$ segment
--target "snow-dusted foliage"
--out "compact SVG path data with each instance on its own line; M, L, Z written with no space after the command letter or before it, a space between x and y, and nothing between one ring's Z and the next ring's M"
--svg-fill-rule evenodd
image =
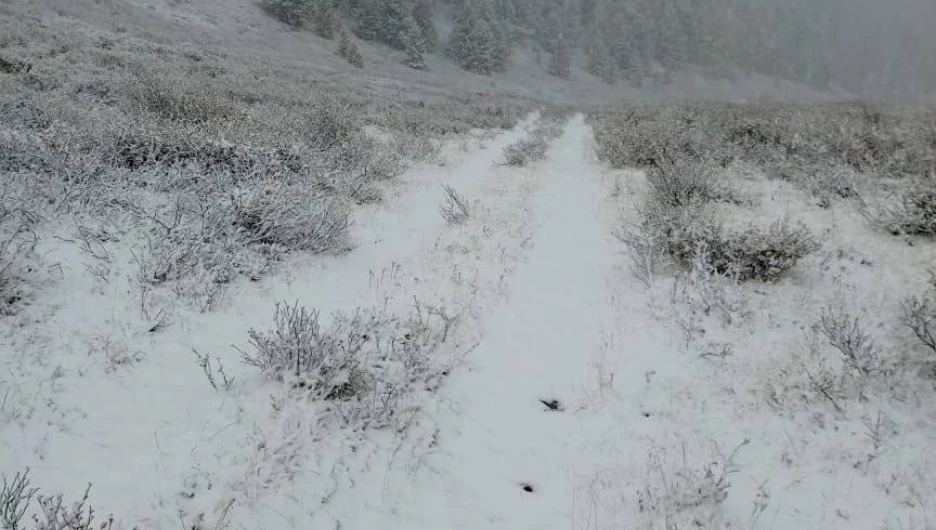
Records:
M412 406L406 400L411 398L413 393L437 387L445 367L431 356L436 346L443 341L450 328L445 320L437 322L432 312L420 312L407 319L400 319L373 311L359 310L350 314L336 313L327 327L320 324L318 311L295 304L277 304L274 314L274 328L269 332L250 329L250 350L242 353L245 362L260 369L265 377L284 382L298 394L317 400L340 403L334 407L346 421L354 420L368 426L378 427L386 425L402 408Z
M532 162L543 160L546 156L549 144L561 134L563 126L569 117L560 110L550 110L542 112L529 135L510 144L504 148L503 163L508 166L519 167L525 166Z

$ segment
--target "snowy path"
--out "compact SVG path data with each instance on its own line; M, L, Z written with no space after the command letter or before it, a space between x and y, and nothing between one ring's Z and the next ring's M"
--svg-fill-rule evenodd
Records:
M585 158L590 131L578 115L555 143L541 171L540 188L533 204L538 229L532 240L533 247L511 282L509 300L484 319L487 330L484 340L468 361L471 371L454 379L449 390L462 410L444 422L452 426L440 442L440 454L433 463L438 475L420 485L419 500L401 525L413 528L494 528L517 529L572 528L574 485L582 437L573 409L590 375L594 353L602 348L611 311L611 292L607 283L615 258L598 166ZM565 411L549 412L539 399L558 399ZM533 493L524 492L523 483L532 486Z

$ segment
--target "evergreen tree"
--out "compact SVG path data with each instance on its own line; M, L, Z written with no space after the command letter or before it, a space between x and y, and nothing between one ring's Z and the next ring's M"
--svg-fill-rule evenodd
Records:
M302 26L305 21L308 11L307 0L264 0L261 5L270 15L293 28L298 28Z
M601 79L608 84L613 84L616 78L616 69L607 40L607 36L602 32L597 30L592 33L588 40L588 47L587 51L588 61L588 71Z
M446 53L467 70L488 75L503 70L506 61L507 49L503 28L492 19L491 12L484 3L478 0L466 0L460 7L456 14L455 21L456 25L450 37Z
M569 79L571 76L571 51L569 45L561 33L558 37L552 53L551 70L552 74L562 79Z
M636 80L640 77L642 68L643 60L638 44L643 34L639 26L641 20L636 10L625 4L611 6L608 12L599 13L600 19L600 24L605 24L604 30L609 42L611 62L616 74L626 79Z
M420 31L423 44L426 51L433 50L438 46L438 37L433 20L433 10L431 0L416 0L412 13L413 18Z
M364 40L381 40L382 34L384 11L382 5L382 0L357 0L354 5L353 12L353 16L357 23L354 29L355 35Z
M358 68L363 68L363 57L357 45L344 30L340 30L339 35L339 43L337 51L338 55L346 59L349 63Z
M338 21L336 16L334 7L331 0L315 0L312 7L311 19L313 30L317 35L327 39L333 39L338 25Z
M664 1L658 10L656 38L656 48L658 52L655 58L665 69L670 70L685 63L688 52L688 45L686 41L686 33L683 27L675 4L670 1Z
M426 65L424 57L424 52L426 49L426 44L423 37L423 31L412 16L404 18L403 26L400 31L400 41L402 49L407 53L407 64L410 68L417 69L425 69Z

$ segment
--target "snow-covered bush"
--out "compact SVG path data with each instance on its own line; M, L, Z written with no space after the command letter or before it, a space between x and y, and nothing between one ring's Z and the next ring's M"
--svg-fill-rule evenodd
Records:
M450 224L458 224L466 220L470 215L470 207L466 198L460 194L449 185L443 185L444 196L444 200L440 208L440 212L444 220Z
M125 86L122 91L136 107L162 118L174 121L198 123L230 117L235 111L233 106L223 94L204 84L194 83L180 77L160 76L155 73L143 72Z
M652 199L665 207L678 208L715 201L731 202L735 200L730 189L718 182L717 168L709 162L704 161L696 162L687 161L678 163L664 162L650 167L645 170L647 179L652 191Z
M16 265L13 256L5 252L0 252L0 315L8 314L12 310L12 306L21 298L21 292L19 284L19 280L16 276L15 271Z
M334 410L346 421L361 421L370 426L380 426L398 411L400 399L409 394L435 389L446 370L431 354L435 348L446 339L453 321L442 310L417 308L416 314L404 320L373 311L358 310L351 314L336 313L328 327L320 324L318 311L297 304L277 304L274 314L274 329L265 333L252 328L249 332L251 351L242 351L244 362L259 369L267 379L285 382L292 391L332 404ZM434 325L430 321L434 315L443 321Z
M928 236L936 236L936 173L929 178L909 186L902 194L900 202L894 207L885 209L882 220L891 233Z
M349 249L347 229L349 225L349 212L344 205L326 196L318 196L301 187L278 185L271 182L247 189L235 191L231 203L233 225L237 228L237 234L245 246L260 246L265 254L272 256L292 251L323 252L340 252Z
M596 151L600 159L605 160L614 168L646 168L666 163L672 164L702 160L708 160L724 166L734 158L734 154L725 142L722 132L709 123L711 110L703 106L689 106L655 107L650 106L625 108L612 111L599 111L591 116L596 140Z
M861 327L858 319L852 317L843 310L835 310L827 308L822 313L820 317L819 328L830 344L841 353L845 365L856 372L863 378L868 378L883 374L885 370L885 365L881 350L874 343L870 335Z
M446 100L430 104L420 101L406 101L376 105L365 119L368 123L390 130L433 138L453 134L462 134L469 133L477 129L486 130L504 130L512 128L532 109L527 101L499 98L495 99L475 96L456 96Z
M41 510L41 515L36 515L34 519L35 525L35 530L110 530L113 526L114 520L113 515L109 515L103 522L95 522L95 511L89 503L91 485L89 484L81 499L69 506L61 493L47 496L39 495L37 499Z
M541 160L545 157L548 145L545 137L532 135L531 136L520 139L505 146L503 153L503 163L508 166L519 167L526 166L529 162Z
M0 485L0 527L4 530L18 530L26 527L20 524L39 489L30 487L30 482L28 477L29 469L23 472L17 472L10 480L6 476L2 476L2 485Z
M832 187L851 196L850 185L842 185L843 167L854 172L894 178L910 177L923 178L936 168L936 143L931 123L931 112L924 109L878 106L859 103L844 105L767 105L763 104L719 105L714 104L630 107L610 111L602 110L592 114L599 156L615 167L648 167L667 160L673 162L705 158L722 165L738 159L755 165L770 175L806 185L813 191L822 188L821 180L831 167L837 180Z
M564 112L555 110L551 111L543 111L534 125L532 132L527 136L505 146L503 153L503 163L509 166L522 167L531 162L544 159L550 142L559 136L568 117Z
M735 278L740 281L755 279L763 281L777 281L785 271L794 267L800 259L818 249L818 244L804 226L791 226L787 221L779 221L766 229L754 228L738 231L728 231L717 223L701 221L685 215L672 218L678 221L670 229L666 243L668 252L683 263L691 263L695 260L699 260L712 268L717 273Z
M738 471L734 459L740 449L748 444L747 439L727 454L720 453L701 466L687 461L685 448L681 451L682 457L680 461L668 462L666 453L655 447L649 453L649 463L646 482L636 493L636 510L640 528L647 530L666 530L679 528L720 529L726 527L721 506L727 498L731 484L729 480L730 475Z
M341 253L351 248L348 236L349 210L344 203L309 186L276 184L271 180L242 184L225 190L223 186L231 184L222 178L216 185L206 185L176 193L173 202L150 210L134 204L125 205L138 218L143 237L134 252L143 284L166 285L178 294L194 301L203 308L210 308L229 283L239 276L258 279L284 255L292 252Z
M650 273L646 266L665 264L662 255L668 255L678 263L688 267L704 266L709 271L741 281L749 280L776 281L802 258L818 249L818 243L804 226L794 226L782 219L766 228L755 227L743 230L728 230L701 204L675 208L651 202L645 209L640 223L619 237L642 257L635 261L642 276L647 278Z
M30 228L38 221L31 214L8 210L0 203L0 315L10 314L13 310L14 305L22 298L25 280L24 275L28 267L27 262L31 256L37 240Z
M17 472L11 480L3 475L0 487L0 527L4 530L109 530L113 527L114 519L113 514L100 522L95 520L96 513L89 503L91 488L89 484L80 500L70 505L66 503L62 494L46 495L41 494L39 488L32 487L28 476L29 472L28 468L23 472ZM37 501L39 511L32 515L32 520L28 522L24 521L25 515L30 511L34 500Z
M923 346L936 356L936 270L931 275L930 286L926 293L921 296L912 296L903 303L903 320L905 324Z

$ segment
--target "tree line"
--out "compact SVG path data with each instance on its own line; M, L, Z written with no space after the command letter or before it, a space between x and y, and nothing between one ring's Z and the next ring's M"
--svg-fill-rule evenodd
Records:
M505 70L512 47L531 44L544 56L543 66L559 78L570 78L574 62L608 83L665 79L677 70L691 66L714 72L740 71L782 77L825 89L835 86L864 95L917 95L933 91L936 86L936 36L928 30L927 21L936 20L936 2L901 0L886 4L846 0L589 0L264 0L268 11L294 27L306 26L325 38L341 37L344 50L353 45L344 28L359 39L378 41L405 52L410 67L426 68L425 53L442 51L469 71L489 75ZM441 9L449 14L454 27L443 43L433 21Z

